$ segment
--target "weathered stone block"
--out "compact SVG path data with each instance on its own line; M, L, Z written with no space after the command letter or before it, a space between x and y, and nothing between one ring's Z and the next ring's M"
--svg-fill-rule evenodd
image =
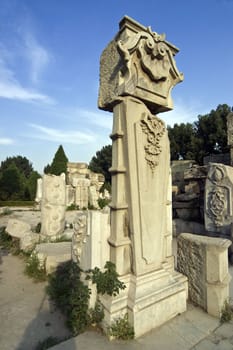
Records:
M225 239L201 236L187 233L182 233L178 238L177 265L178 270L188 277L189 297L191 301L205 309L211 315L219 317L225 300L229 297L229 277L227 255L228 247L231 245L231 241Z
M44 243L38 244L35 248L34 252L38 257L41 266L45 267L46 271L47 275L48 274L52 272L56 269L58 265L64 262L71 260L71 242L60 242L58 243Z
M31 232L31 226L27 223L23 221L16 219L9 219L8 222L6 229L6 230L8 233L10 235L14 237L21 238L27 235Z

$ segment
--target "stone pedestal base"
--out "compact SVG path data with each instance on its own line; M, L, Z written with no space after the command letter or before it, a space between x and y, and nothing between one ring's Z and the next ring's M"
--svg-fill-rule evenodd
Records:
M135 336L136 338L161 325L177 315L178 314L186 311L187 291L187 278L179 273L175 272L171 274L164 269L160 269L151 273L137 277L133 275L124 276L124 281L127 287L121 294L113 298L104 296L101 300L105 309L104 329L107 329L117 318L121 318L128 312L129 322L134 328Z

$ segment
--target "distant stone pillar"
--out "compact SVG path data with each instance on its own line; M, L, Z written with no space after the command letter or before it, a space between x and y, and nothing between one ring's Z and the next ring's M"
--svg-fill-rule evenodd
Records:
M54 240L62 234L64 230L65 224L66 198L66 191L65 174L61 174L60 176L50 175L44 175L43 179L41 209L41 234L50 240Z
M227 117L227 136L228 144L230 147L230 165L233 166L233 112L231 113L229 113Z
M77 178L73 180L73 185L75 188L75 203L79 208L81 210L84 208L88 209L88 191L90 184L90 180L85 178Z
M165 40L165 35L160 35L145 27L128 17L124 17L120 23L120 31L103 52L101 57L99 103L99 108L113 112L112 151L112 166L110 170L112 175L111 232L109 240L110 247L110 260L116 264L117 271L128 288L117 298L100 298L105 308L105 322L108 326L116 317L128 312L130 322L134 327L136 337L165 322L172 317L186 310L186 278L180 274L174 271L174 261L171 250L172 239L171 232L171 187L169 142L166 128L164 122L154 114L172 109L173 105L170 93L173 86L183 80L183 75L178 71L173 57L179 50Z
M35 201L39 206L39 208L41 203L42 197L42 180L43 182L42 178L38 178L40 179L37 179L37 185L36 194Z

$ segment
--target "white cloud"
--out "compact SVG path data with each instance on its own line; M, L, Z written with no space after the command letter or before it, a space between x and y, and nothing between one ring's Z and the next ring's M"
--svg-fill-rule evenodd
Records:
M41 46L31 34L26 34L24 38L26 47L26 51L25 53L30 63L31 69L31 79L33 83L37 83L43 70L45 69L49 62L50 57L48 53L45 48Z
M105 128L111 130L112 128L113 118L113 114L108 113L104 111L105 112L98 111L96 112L88 110L80 109L78 109L76 113L82 118L87 121L91 124L93 124L102 128Z
M10 145L14 143L14 141L12 139L8 138L4 138L0 137L0 145Z
M19 83L15 77L14 72L10 69L8 68L6 64L2 58L0 58L0 97L10 99L25 101L37 101L47 103L53 103L53 100L47 96L38 92L32 90L24 87Z
M70 130L67 131L50 128L35 124L27 124L31 127L37 131L37 133L29 136L31 137L47 141L56 142L70 144L87 144L91 142L95 141L95 136L90 133L88 133Z
M176 101L174 101L174 109L170 111L162 113L158 115L161 119L165 121L167 125L173 126L176 122L177 124L184 123L192 123L197 120L198 115L207 113L208 109L207 107L205 108L201 106L199 102L192 101L192 103L183 102L181 98Z

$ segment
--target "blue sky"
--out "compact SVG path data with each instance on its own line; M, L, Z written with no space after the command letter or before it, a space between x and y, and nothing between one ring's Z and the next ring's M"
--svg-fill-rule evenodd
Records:
M99 78L99 59L102 51L118 30L118 23L125 14L160 34L166 32L166 39L180 49L175 59L179 70L184 73L185 78L183 82L175 87L172 94L174 102L174 110L159 115L168 124L196 121L198 115L207 113L223 103L233 106L233 27L232 23L233 13L233 0L180 0L174 1L140 0L84 0L0 0L0 161L12 156L21 155L27 157L37 171L42 172L45 165L49 164L61 143L69 160L75 162L89 162L95 152L110 142L109 136L112 124L112 114L97 109L97 102Z

